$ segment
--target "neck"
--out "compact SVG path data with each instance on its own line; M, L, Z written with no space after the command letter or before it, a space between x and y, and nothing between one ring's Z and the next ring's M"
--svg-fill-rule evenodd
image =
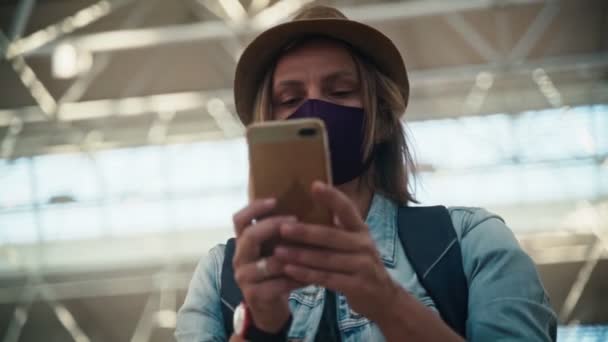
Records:
M373 196L373 191L362 178L357 178L349 182L336 186L337 188L351 199L356 206L364 221L367 216L369 210Z

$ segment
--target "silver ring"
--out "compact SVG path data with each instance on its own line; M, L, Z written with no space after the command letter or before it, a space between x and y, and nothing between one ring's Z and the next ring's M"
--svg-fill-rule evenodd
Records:
M265 278L267 278L269 274L268 268L267 266L267 262L266 258L262 258L257 261L255 265L258 272L260 274Z

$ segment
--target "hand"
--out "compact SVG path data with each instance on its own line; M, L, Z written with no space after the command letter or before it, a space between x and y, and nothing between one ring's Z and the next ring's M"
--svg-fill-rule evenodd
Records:
M283 275L283 263L273 256L261 258L261 246L263 242L279 235L280 224L296 222L294 217L269 217L252 224L254 219L268 214L276 204L274 199L254 201L233 216L234 227L237 236L235 253L233 263L235 279L241 290L251 313L255 324L258 329L271 333L278 332L289 318L290 313L288 303L289 293L294 289L304 285Z
M297 243L300 247L282 244L275 249L275 256L285 264L284 273L298 282L309 284L316 284L343 293L347 298L349 304L354 310L375 321L380 320L386 308L401 289L395 284L386 270L366 225L359 214L356 207L348 197L336 189L319 182L314 182L312 194L313 198L327 206L334 214L335 227L300 223L284 224L280 229L282 241Z

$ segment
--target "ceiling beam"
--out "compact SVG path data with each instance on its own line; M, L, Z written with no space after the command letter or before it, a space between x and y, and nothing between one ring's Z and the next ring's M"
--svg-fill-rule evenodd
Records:
M20 38L23 34L27 26L28 21L30 17L35 4L37 0L20 0L17 5L10 30L8 33L8 38L12 41Z
M498 62L500 55L492 45L459 13L453 13L443 17L446 21L455 31L459 33L464 40L473 47L474 50L488 62Z
M598 239L595 244L587 248L588 252L584 263L578 272L575 280L568 292L561 310L559 314L559 319L562 324L571 324L573 323L571 319L574 311L596 266L605 254L605 247L602 242Z
M54 24L50 25L27 36L16 40L6 46L6 51L0 49L0 55L4 55L8 59L12 59L26 54L50 43L53 44L62 37L90 24L109 14L114 10L119 8L134 0L102 0L86 7Z
M32 284L27 284L23 287L0 288L0 304L13 303L20 297L22 293L39 293L45 290L51 290L58 301L75 298L89 298L103 296L113 296L139 294L155 292L164 289L170 289L183 290L187 289L192 276L192 272L177 272L165 275L159 274L154 274L142 276L120 277L109 277L102 279L96 279L76 281L70 281L54 283Z
M233 38L235 34L251 35L252 32L261 32L276 23L257 19L264 18L261 14L239 24L229 24L221 20L190 24L167 26L159 28L150 28L109 31L75 36L68 38L71 43L81 49L93 52L111 51L142 48L198 41L213 41L229 39ZM413 1L390 3L380 3L340 8L350 19L370 24L426 16L439 15L515 5L525 5L543 3L543 0L464 0L444 2L419 0ZM38 44L29 49L19 49L21 53L28 55L49 55L60 41L54 41L46 45Z
M218 98L228 102L232 102L232 94L229 89L205 92L185 92L116 99L109 99L64 103L57 112L57 118L61 121L72 121L103 118L108 117L121 117L134 116L143 114L173 111L177 112L195 109L204 108L208 100L212 98ZM29 106L16 109L6 109L0 110L0 127L9 125L14 114L20 117L25 123L42 122L47 120L38 106Z
M211 91L174 93L116 99L109 99L75 102L61 104L57 112L57 120L62 121L72 121L110 117L132 116L150 113L173 111L177 112L203 108L207 105L209 99L218 98L225 102L229 108L233 108L232 89L220 89ZM589 54L547 58L510 65L499 65L495 63L414 71L410 71L410 81L414 92L427 86L435 86L451 83L473 81L480 72L491 72L499 78L514 75L530 75L536 68L543 68L547 73L573 71L582 71L608 67L608 53ZM21 118L25 123L40 122L48 120L38 106L29 106L13 109L0 109L0 128L10 125L14 116ZM566 85L557 84L561 89Z
M151 293L163 290L187 290L192 275L191 271L179 271L175 272L161 272L147 275L135 276L108 277L74 281L62 281L53 283L33 284L28 284L23 287L19 286L0 288L0 304L13 303L24 293L38 293L44 291L53 291L54 299L58 301L75 298L87 298L103 296L113 296ZM570 247L555 248L552 252L535 251L532 256L537 264L543 265L586 261L587 253L582 253L582 247L588 252L588 246L572 246ZM596 256L595 262L606 259L608 255L604 253ZM535 253L539 253L540 257L537 262ZM569 254L573 251L578 251L573 255ZM547 257L548 253L554 257Z
M527 30L512 49L509 55L509 60L524 60L540 40L559 13L560 9L560 6L558 2L548 2L537 15L533 22L530 25Z

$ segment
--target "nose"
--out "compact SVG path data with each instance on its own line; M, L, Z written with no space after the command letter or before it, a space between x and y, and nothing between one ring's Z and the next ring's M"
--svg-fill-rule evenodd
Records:
M307 91L307 99L312 99L323 100L323 95L321 89L318 85L314 84L309 84Z

